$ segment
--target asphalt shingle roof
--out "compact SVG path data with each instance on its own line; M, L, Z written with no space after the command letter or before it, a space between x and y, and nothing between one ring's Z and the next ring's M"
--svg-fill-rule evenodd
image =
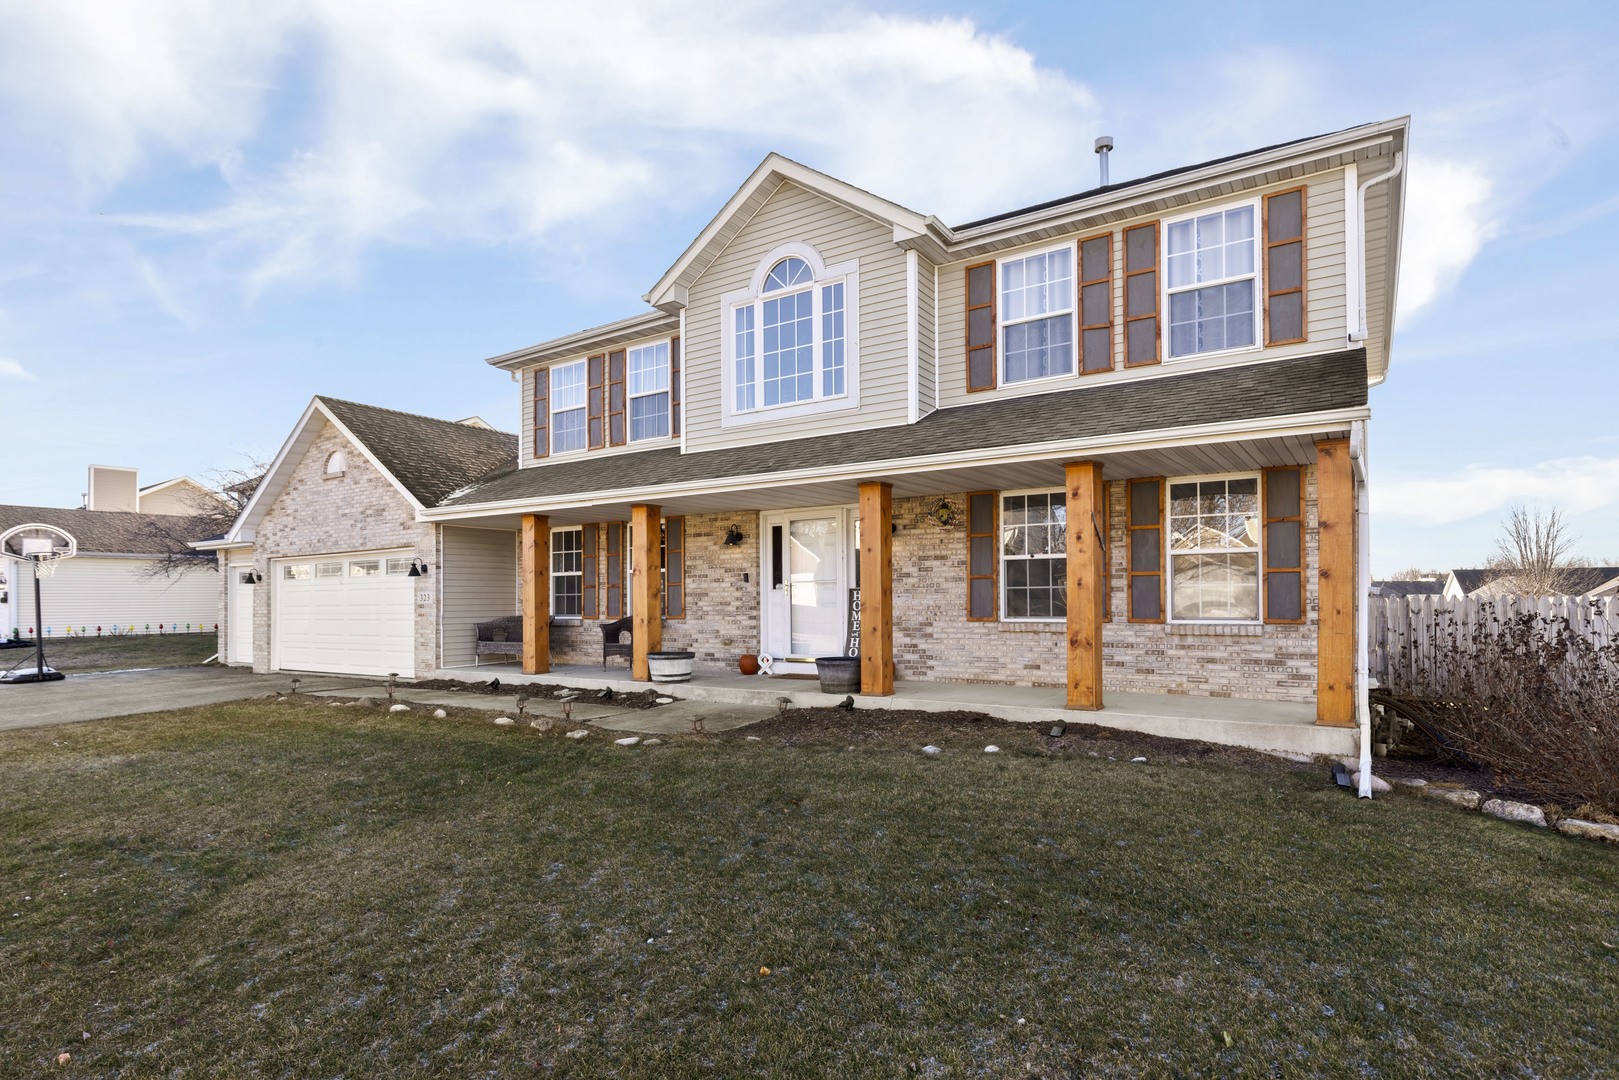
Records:
M438 504L452 506L706 481L809 468L885 462L960 451L1006 449L1024 445L1219 422L1316 412L1364 405L1367 400L1366 351L1353 350L1222 369L1111 383L1046 394L1002 399L935 411L917 423L685 454L676 447L562 462L518 470L513 461Z
M210 529L205 525L187 530L188 519L182 516L11 505L0 505L0 533L22 524L46 524L62 529L73 536L81 553L160 555L189 553L184 542L202 540Z
M510 433L322 396L318 399L341 421L402 485L425 506L433 506L458 489L505 466L515 467L518 453L518 437Z

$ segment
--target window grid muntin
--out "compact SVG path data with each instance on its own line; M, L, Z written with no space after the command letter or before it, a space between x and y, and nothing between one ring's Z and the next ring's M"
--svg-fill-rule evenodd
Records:
M573 618L582 616L583 582L583 527L568 528L551 531L551 555L552 615Z
M794 278L797 283L810 285L783 296L784 285L761 286L759 294L731 303L732 381L731 413L761 412L768 409L810 404L847 396L852 377L849 367L851 335L849 286L857 275L838 266L837 276ZM793 256L776 262L766 282L791 260L809 267L809 262ZM781 315L790 300L786 320ZM781 332L790 325L790 334Z
M627 367L627 387L629 399L629 440L633 442L647 439L668 438L670 433L670 345L667 340L628 350Z
M845 388L845 284L841 281L821 286L821 377L823 397L841 396Z
M587 446L587 381L586 362L582 360L553 367L550 374L549 403L551 422L552 453L565 453L585 450Z
M1168 356L1172 359L1258 346L1259 268L1259 204L1256 200L1166 222L1163 227L1164 290L1168 301ZM1239 230L1233 240L1232 228Z
M763 404L766 408L810 400L815 397L815 350L814 289L763 299L761 325Z
M1003 621L1058 621L1066 619L1066 491L1059 489L1001 493L999 503L999 549L997 557L1001 572L1000 607Z
M1263 528L1260 501L1260 476L1257 472L1216 476L1170 478L1164 514L1168 535L1164 546L1169 577L1167 614L1173 622L1261 622L1261 540ZM1224 612L1205 613L1209 606L1220 607L1223 599ZM1189 603L1192 589L1197 593L1195 606Z
M1076 314L1075 248L1072 244L1000 260L997 269L998 330L1001 348L1000 378L1004 384L1073 375L1075 358L1074 322Z

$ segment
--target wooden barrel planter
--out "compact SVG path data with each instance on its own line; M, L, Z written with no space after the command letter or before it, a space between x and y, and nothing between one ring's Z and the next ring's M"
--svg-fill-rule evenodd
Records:
M648 653L648 664L651 681L659 683L668 683L689 681L692 675L692 668L695 655L694 651L660 651Z
M860 659L856 657L837 656L815 658L822 693L847 695L860 693L861 687Z

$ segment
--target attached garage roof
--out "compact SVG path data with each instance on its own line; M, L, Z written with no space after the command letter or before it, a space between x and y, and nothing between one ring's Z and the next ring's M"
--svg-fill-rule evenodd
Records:
M157 556L189 553L185 543L204 539L202 534L210 531L207 527L187 529L188 519L180 516L9 505L0 505L0 533L23 524L43 524L61 528L73 536L81 553L153 555Z
M347 428L396 480L424 506L433 506L449 494L504 465L515 464L518 453L517 435L460 422L449 421L326 397L316 398Z
M870 464L877 470L884 463L957 452L1009 450L1022 446L1244 420L1307 414L1364 406L1368 397L1364 349L1159 377L1122 381L1052 393L1001 399L932 412L915 424L862 430L687 454L675 447L517 469L514 461L437 504L442 507L462 507L524 499L549 500L570 495L705 482L812 468Z

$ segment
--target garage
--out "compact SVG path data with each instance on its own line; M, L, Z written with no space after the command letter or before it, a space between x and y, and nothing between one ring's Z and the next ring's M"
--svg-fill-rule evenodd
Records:
M412 554L408 549L280 560L273 564L272 631L273 667L280 670L311 671L384 676L395 672L408 677L414 673L414 581L409 575Z

